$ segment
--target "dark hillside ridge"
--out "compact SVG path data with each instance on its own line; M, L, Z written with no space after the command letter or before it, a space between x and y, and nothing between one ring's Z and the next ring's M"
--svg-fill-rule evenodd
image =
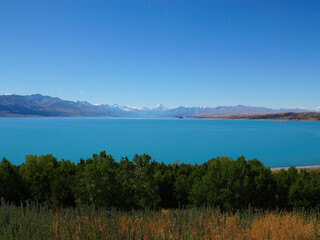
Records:
M54 116L59 113L54 113L53 111L30 99L26 97L17 95L11 95L3 96L5 95L1 96L0 97L0 116L18 116L22 115L33 116Z
M286 121L284 120L291 121L320 121L320 112L286 112L282 113L261 114L253 114L227 115L206 116L198 116L198 118L219 119L225 119L246 120L281 120Z
M26 96L14 95L4 95L0 96L0 116L18 116L51 117L55 116L60 117L85 117L106 116L110 116L107 111L104 111L98 108L93 105L87 105L83 103L79 102L65 101L60 99L41 95L37 94L35 95Z
M181 106L176 108L169 108L162 105L158 105L154 108L149 108L143 107L139 108L127 106L111 105L106 104L94 105L84 101L68 101L55 97L45 96L38 94L24 96L18 95L0 95L0 117L20 116L21 117L180 117L192 117L211 118L212 116L223 115L260 114L265 114L285 112L302 112L307 110L295 109L275 109L259 107L239 105L235 106L219 106L214 108L204 107L185 107Z

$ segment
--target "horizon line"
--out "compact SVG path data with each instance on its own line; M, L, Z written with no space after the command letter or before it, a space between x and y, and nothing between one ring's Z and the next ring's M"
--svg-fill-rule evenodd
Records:
M64 99L60 97L52 96L48 95L44 95L40 93L28 94L25 95L12 93L3 93L5 94L0 94L0 96L23 96L21 97L39 95L44 97L57 98L58 98L63 101L80 102L85 102L90 104L94 106L99 106L103 105L114 106L116 105L120 107L124 107L136 109L141 110L143 110L143 108L149 109L153 109L159 107L157 106L162 106L167 108L168 109L175 109L180 107L191 108L209 108L230 107L238 107L242 106L247 107L264 108L274 110L282 110L280 109L289 110L295 110L300 109L298 110L316 111L320 111L320 105L319 107L315 107L310 109L305 107L282 107L278 108L261 106L251 105L240 104L232 105L219 105L213 106L195 105L189 106L185 105L173 106L167 106L169 105L159 103L154 106L156 107L147 107L142 105L140 106L122 105L115 103L116 104L102 103L91 103L85 100L72 100Z

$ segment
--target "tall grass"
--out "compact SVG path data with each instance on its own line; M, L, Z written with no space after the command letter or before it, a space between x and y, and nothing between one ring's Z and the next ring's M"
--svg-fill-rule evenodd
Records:
M113 210L109 211L86 206L53 210L37 204L29 204L19 207L2 202L0 208L0 239L9 240L13 239L26 240L68 239L72 240L95 239L210 239L268 239L272 240L297 239L301 240L318 239L320 227L318 220L318 212L303 211L285 212L255 212L251 209L243 212L229 213L223 213L216 209L166 210L160 211L136 211L124 212Z

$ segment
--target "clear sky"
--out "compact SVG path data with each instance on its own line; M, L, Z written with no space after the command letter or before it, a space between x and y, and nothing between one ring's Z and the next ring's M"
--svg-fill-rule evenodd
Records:
M39 93L71 100L86 100L92 103L101 103L137 106L152 106L160 103L172 106L209 106L242 104L277 108L282 107L303 107L312 108L320 106L320 0L314 0L267 0L193 0L66 0L1 0L0 5L0 94L28 94Z

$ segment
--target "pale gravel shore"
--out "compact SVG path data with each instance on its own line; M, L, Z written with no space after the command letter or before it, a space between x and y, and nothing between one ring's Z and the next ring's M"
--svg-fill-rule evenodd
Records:
M295 166L296 169L300 169L311 170L320 169L320 165L307 165L305 166ZM273 171L278 171L282 169L287 170L291 167L272 167L274 168L269 168Z

